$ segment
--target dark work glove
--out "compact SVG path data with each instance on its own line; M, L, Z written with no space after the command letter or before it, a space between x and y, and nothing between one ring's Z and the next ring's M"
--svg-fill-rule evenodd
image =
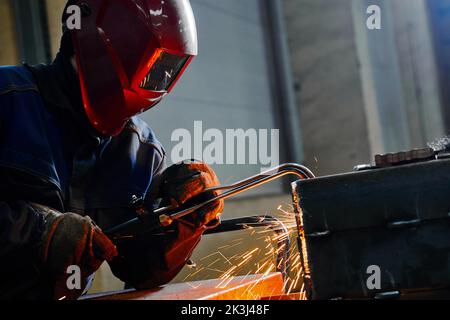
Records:
M88 217L84 217L74 213L61 213L44 206L32 204L33 208L45 216L45 228L40 249L40 254L43 271L49 275L55 282L55 287L54 294L55 298L60 298L64 297L68 299L78 298L82 293L85 287L87 278L94 273L101 265L105 260L110 261L118 254L115 246L103 233L97 225ZM81 272L80 279L82 283L80 289L70 290L67 285L67 280L71 273L67 273L68 266L78 266Z

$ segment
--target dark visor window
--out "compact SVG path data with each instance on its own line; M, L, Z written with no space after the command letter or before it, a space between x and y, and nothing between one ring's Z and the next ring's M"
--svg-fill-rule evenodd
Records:
M170 87L173 82L181 71L187 62L190 57L183 57L171 54L161 51L159 56L153 64L150 70L147 75L141 83L140 88L153 91L167 91Z

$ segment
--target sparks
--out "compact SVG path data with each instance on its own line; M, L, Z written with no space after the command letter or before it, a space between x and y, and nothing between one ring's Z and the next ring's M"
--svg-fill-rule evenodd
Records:
M248 249L246 247L245 238L237 238L229 241L222 246L217 247L216 251L200 259L201 265L197 265L198 270L194 270L185 278L190 279L194 276L200 277L200 271L203 271L202 277L207 270L216 274L215 278L221 281L216 287L221 289L226 288L233 279L237 276L243 276L242 281L254 274L262 274L261 279L273 272L277 270L283 270L283 265L290 266L290 273L284 278L283 290L286 294L301 300L306 300L306 294L305 285L302 280L304 274L302 266L300 253L295 245L296 241L291 241L292 245L288 247L285 241L296 239L298 232L294 211L292 205L279 205L277 209L279 214L277 218L284 224L279 226L274 225L265 227L259 227L250 223L245 225L246 233L254 240L262 242L262 245ZM259 280L246 289L248 295L257 298L261 298L258 293L253 291L261 280ZM279 255L283 250L288 251L289 255L280 258ZM246 248L241 252L237 252L241 248ZM224 270L219 266L221 262Z

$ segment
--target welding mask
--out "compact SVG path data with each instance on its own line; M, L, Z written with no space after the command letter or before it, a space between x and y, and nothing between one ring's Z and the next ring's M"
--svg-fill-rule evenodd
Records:
M81 17L80 28L70 30L75 51L84 107L89 120L96 130L107 136L114 136L120 133L130 118L147 110L159 103L172 89L191 61L197 54L197 34L195 20L189 0L73 0L69 4L78 6Z

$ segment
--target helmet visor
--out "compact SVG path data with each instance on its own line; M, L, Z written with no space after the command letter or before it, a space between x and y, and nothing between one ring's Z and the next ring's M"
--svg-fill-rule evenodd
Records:
M159 48L154 54L149 64L150 68L147 74L139 85L140 88L146 90L159 92L164 91L169 91L170 87L178 77L186 65L190 57L191 56L181 56L169 53Z

